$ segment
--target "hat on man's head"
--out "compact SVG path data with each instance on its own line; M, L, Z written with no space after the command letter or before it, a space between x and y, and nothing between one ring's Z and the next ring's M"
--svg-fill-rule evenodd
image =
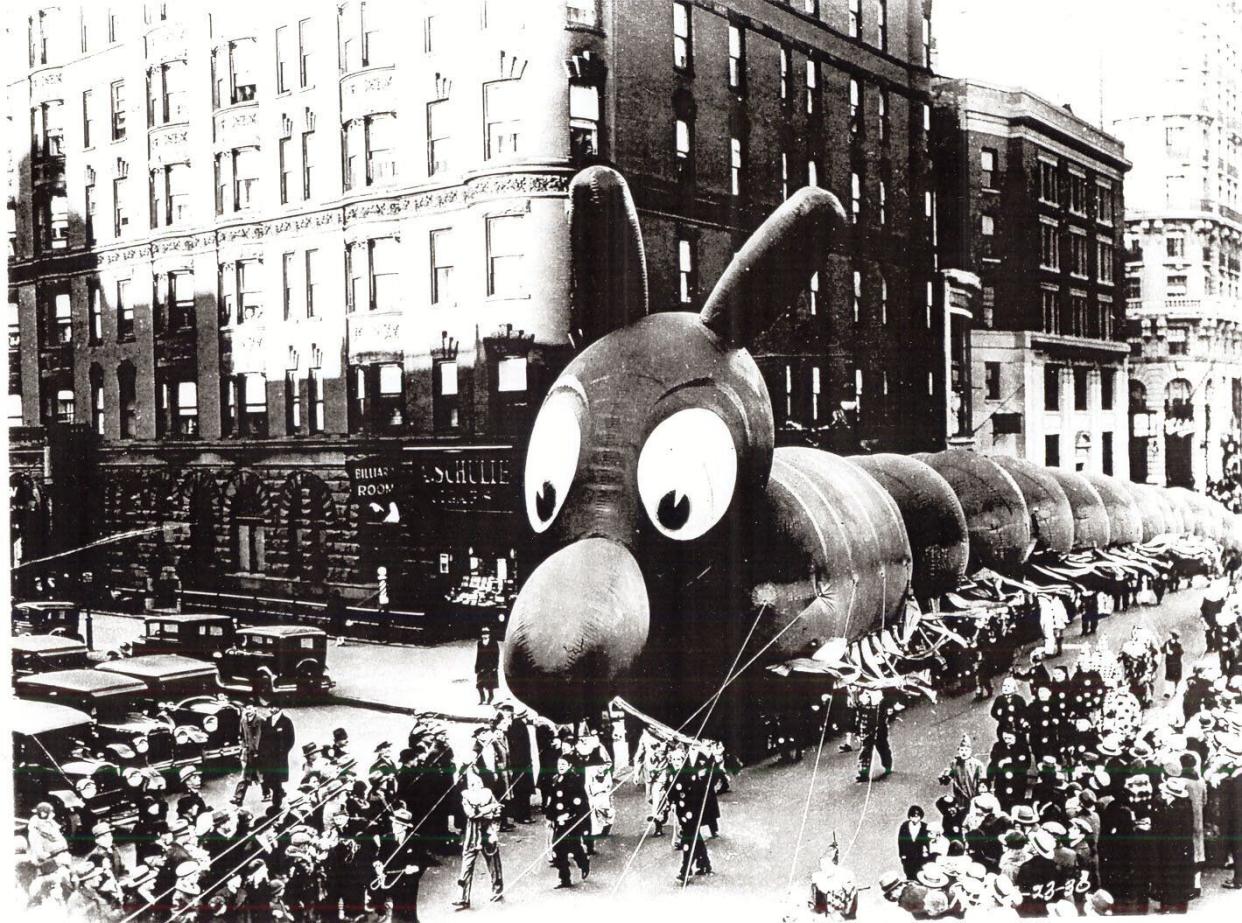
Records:
M882 893L886 896L892 893L905 884L906 880L902 875L894 871L889 871L882 874L878 881L878 885Z
M189 831L189 823L184 819L179 817L175 817L168 821L167 828L169 833L175 835Z
M348 732L343 728L337 728L333 730L333 738L334 742L339 743L348 740Z
M374 753L380 753L387 749L391 749L392 745L390 741L385 740L379 743L375 748Z
M1039 830L1034 833L1030 839L1032 849L1039 855L1045 858L1051 859L1055 853L1056 845L1055 837L1051 834L1044 830Z
M1034 809L1031 805L1023 804L1015 805L1011 813L1011 818L1015 824L1033 826L1038 824L1038 817Z
M91 827L91 834L96 838L114 833L110 824L104 821L100 821Z
M919 871L917 876L919 883L930 889L940 889L946 887L949 883L949 878L943 869L933 863L928 863Z
M1177 799L1189 797L1189 790L1185 779L1177 777L1167 777L1161 784L1159 789L1169 797Z
M1012 849L1022 849L1027 845L1028 839L1026 835L1019 831L1011 830L1001 834L999 838L1005 848Z
M317 752L319 748L318 745L312 742L308 742L302 746L302 752L306 758Z
M191 859L179 862L174 871L177 878L183 878L199 874L201 870L199 863Z
M1122 742L1120 736L1113 734L1108 734L1103 737L1098 746L1098 751L1101 756L1106 757L1110 757L1119 756L1122 751L1121 746Z
M994 814L1001 808L998 799L990 793L985 792L976 796L973 800L974 807L981 812L988 814Z
M1099 889L1090 895L1089 899L1092 907L1097 915L1106 915L1110 914L1113 908L1115 901L1112 895L1107 891L1103 889Z

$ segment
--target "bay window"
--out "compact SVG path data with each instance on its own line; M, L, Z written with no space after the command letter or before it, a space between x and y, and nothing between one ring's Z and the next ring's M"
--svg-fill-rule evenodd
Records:
M253 204L257 204L258 182L261 167L258 146L235 149L232 153L233 183L233 211L248 210Z

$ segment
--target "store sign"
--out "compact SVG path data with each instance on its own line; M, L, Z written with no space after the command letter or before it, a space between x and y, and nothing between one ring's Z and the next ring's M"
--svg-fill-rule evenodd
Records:
M415 481L416 487L428 504L437 508L465 511L477 510L503 512L511 511L516 505L514 462L510 457L459 455L448 455L418 460Z

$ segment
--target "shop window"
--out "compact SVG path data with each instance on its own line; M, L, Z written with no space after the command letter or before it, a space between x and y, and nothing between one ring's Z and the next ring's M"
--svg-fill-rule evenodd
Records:
M454 360L437 360L433 367L433 424L437 432L455 432L460 428L458 381L458 363Z

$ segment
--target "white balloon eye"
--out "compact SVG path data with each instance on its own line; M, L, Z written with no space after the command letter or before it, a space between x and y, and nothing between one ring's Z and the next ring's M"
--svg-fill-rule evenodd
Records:
M639 494L650 520L663 535L682 541L698 538L714 526L729 507L735 488L737 472L737 453L731 433L722 419L713 411L701 408L691 408L676 412L656 426L641 451L637 471Z
M529 440L524 479L524 490L528 518L533 529L541 533L549 527L559 513L577 470L582 439L579 413L582 406L581 399L572 391L554 391L539 412Z

